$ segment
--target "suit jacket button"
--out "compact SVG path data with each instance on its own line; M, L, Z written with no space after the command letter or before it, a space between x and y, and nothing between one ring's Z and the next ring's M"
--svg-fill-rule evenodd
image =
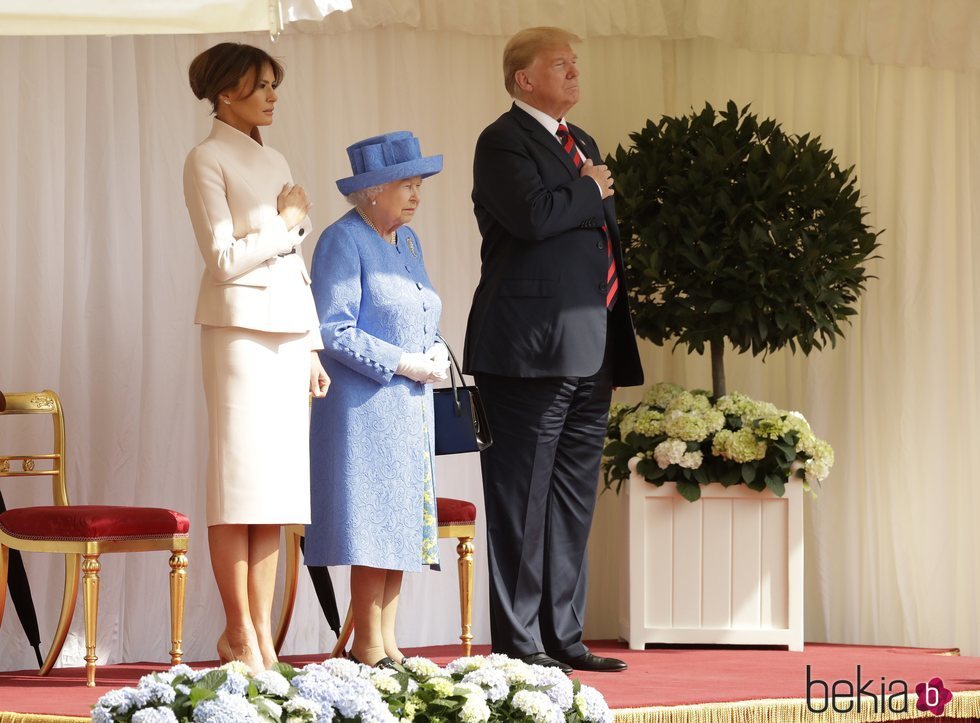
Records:
M600 240L596 242L596 247L599 249L604 249L605 247L605 240Z
M607 288L605 282L603 282L598 284L598 291L601 293L605 293Z

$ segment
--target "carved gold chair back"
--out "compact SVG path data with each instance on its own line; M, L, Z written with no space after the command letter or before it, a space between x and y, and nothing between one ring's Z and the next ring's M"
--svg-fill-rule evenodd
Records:
M0 409L0 415L50 415L53 431L51 453L28 453L0 455L0 477L20 478L25 477L51 477L53 504L58 505L68 505L69 501L64 468L65 437L64 418L59 397L54 391L47 390L40 392L14 393L4 394L5 408Z

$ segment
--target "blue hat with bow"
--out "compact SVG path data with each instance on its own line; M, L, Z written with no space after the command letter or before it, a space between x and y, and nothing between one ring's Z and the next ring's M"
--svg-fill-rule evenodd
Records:
M346 149L350 159L353 175L337 181L337 186L341 193L346 196L356 191L397 180L419 176L423 178L439 173L443 167L443 155L422 157L418 140L410 131L397 131L369 138L355 143Z

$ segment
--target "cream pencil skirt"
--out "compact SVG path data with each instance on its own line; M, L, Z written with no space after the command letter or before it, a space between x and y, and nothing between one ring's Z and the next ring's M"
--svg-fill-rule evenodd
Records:
M207 524L305 524L310 522L309 417L310 343L308 334L266 332L235 327L201 326L201 338L203 378L208 412L209 451L207 470Z

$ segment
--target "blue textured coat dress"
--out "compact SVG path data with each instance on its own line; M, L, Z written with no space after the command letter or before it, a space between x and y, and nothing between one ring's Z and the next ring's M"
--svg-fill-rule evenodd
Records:
M308 565L355 565L410 571L438 563L433 481L432 388L394 373L403 352L426 352L435 341L442 304L425 271L418 236L408 227L398 228L395 246L383 241L353 209L321 233L312 261L312 285L324 347L320 357L332 383L325 398L313 401L310 442L312 524L307 527L304 558Z

